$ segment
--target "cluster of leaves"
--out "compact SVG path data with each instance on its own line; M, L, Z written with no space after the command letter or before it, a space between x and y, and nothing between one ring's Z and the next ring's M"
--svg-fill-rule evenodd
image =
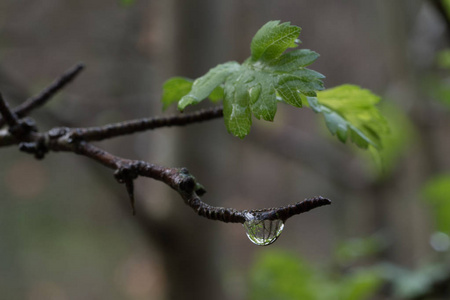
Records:
M230 133L241 138L245 137L249 132L252 124L252 116L272 122L277 110L277 104L281 101L295 107L310 106L315 112L324 114L327 126L333 135L337 135L344 143L348 137L360 147L366 148L370 145L381 148L380 135L387 131L387 124L374 106L380 100L377 96L356 86L347 85L324 91L323 75L306 67L313 63L319 56L316 52L306 49L297 49L284 53L287 49L297 47L300 42L298 38L301 30L299 27L277 21L269 21L257 32L251 43L251 56L241 64L234 62L229 62L216 66L203 76L194 81L181 77L170 78L164 85L164 91L162 100L164 109L177 101L179 110L183 111L187 106L199 103L207 98L215 102L223 99L225 126Z
M249 133L252 123L252 115L258 119L262 118L267 121L273 121L277 110L277 103L280 99L287 103L297 107L302 107L302 101L308 96L316 96L315 91L323 89L323 84L321 80L324 76L305 67L315 61L319 55L311 50L299 49L283 54L286 49L296 47L299 42L300 27L277 21L270 21L261 28L254 37L251 44L251 56L242 64L235 62L228 62L214 67L206 74L193 82L179 77L168 81L164 86L165 93L163 97L163 102L166 107L172 103L178 101L178 109L183 110L189 105L196 104L210 96L211 100L223 99L225 124L230 133L241 138L245 137ZM185 93L190 85L189 92Z

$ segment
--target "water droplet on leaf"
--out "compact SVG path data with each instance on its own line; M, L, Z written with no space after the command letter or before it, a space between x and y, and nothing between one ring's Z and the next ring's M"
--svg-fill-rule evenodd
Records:
M261 91L261 86L262 85L258 84L249 89L249 93L250 99L251 104L252 104L256 103L259 98Z
M244 83L247 84L255 80L255 77L253 76L249 76L245 79Z
M278 219L276 220L261 220L258 216L251 213L246 213L245 216L246 220L243 225L247 235L250 240L255 244L260 246L264 246L272 244L280 235L284 227L284 222Z

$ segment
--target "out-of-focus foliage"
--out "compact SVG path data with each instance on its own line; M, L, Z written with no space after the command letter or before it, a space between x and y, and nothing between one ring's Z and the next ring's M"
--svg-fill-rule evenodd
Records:
M450 265L448 260L443 256L439 256L439 261L426 263L415 270L408 270L396 265L390 264L380 264L378 268L384 279L389 282L392 288L392 296L398 299L432 299L430 298L424 298L438 285L445 283L450 277ZM422 196L426 202L430 204L433 219L436 220L435 229L438 231L430 235L430 244L433 249L440 252L448 251L450 247L450 239L448 235L450 232L450 174L445 174L431 179L426 183L422 190Z
M440 76L436 74L430 74L425 82L426 85L425 88L433 98L439 101L443 104L450 110L450 77L446 73L450 68L450 49L446 49L436 54L436 62L439 68L444 69L443 76ZM450 1L446 1L449 13L450 17Z
M130 6L134 4L136 0L120 0L120 4L124 6Z
M430 93L433 97L433 98L437 100L442 104L448 109L450 109L450 78L446 79L435 78L431 78L428 82L430 86Z
M437 284L448 278L449 270L450 272L448 265L439 263L437 264L426 264L417 270L411 271L392 264L384 264L379 267L380 272L387 281L390 282L392 289L392 296L396 299L417 299L422 296L427 294L433 287L433 285ZM421 299L430 299L432 298L419 298Z
M380 135L381 144L383 145L383 149L376 149L373 147L369 147L370 155L371 156L363 155L369 159L367 160L375 163L373 168L376 173L381 177L388 175L394 170L405 151L415 141L415 131L412 122L405 112L393 103L391 102L383 102L380 106L380 110L382 114L386 119L389 126L389 134Z
M356 238L343 241L339 242L335 250L335 258L336 262L343 266L356 262L362 259L366 259L380 253L381 251L385 250L388 245L388 243L384 236L380 234L375 234L366 238Z
M443 68L450 69L450 49L446 49L448 50L444 50L438 53L437 58L437 62L439 67Z
M330 299L351 300L367 299L371 295L381 286L382 280L377 271L370 269L362 269L340 276L336 276L333 272L321 269L311 266L306 262L294 255L281 252L267 252L259 258L251 271L250 278L250 300L291 300L297 299L326 300Z
M445 8L448 16L450 17L450 0L440 0L442 1Z
M445 174L440 176L439 176L432 179L426 184L423 190L423 198L431 205L433 213L435 217L437 230L445 233L450 234L450 174Z

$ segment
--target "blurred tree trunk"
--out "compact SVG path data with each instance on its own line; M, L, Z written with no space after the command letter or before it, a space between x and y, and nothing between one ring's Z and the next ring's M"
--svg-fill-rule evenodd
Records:
M214 252L214 239L215 223L196 216L189 207L181 204L182 200L174 192L168 195L174 204L170 209L170 215L163 220L161 229L162 235L158 242L166 268L168 299L179 300L197 300L224 299L224 293L221 287L221 278L218 268L217 258ZM222 28L217 14L223 1L199 0L191 1L173 0L163 4L173 9L164 8L166 17L160 22L165 22L164 28L170 28L173 32L165 32L163 36L172 37L166 46L167 56L170 60L168 69L162 63L159 67L166 78L173 76L183 76L193 78L200 76L212 66L219 63L218 55L221 51L223 43L220 38ZM212 121L206 126L192 126L177 129L171 134L170 151L176 159L172 159L172 165L187 167L211 192L219 188L214 186L208 186L205 182L211 171L215 169L215 160L206 158L212 152L211 147L223 142L214 137L219 121Z

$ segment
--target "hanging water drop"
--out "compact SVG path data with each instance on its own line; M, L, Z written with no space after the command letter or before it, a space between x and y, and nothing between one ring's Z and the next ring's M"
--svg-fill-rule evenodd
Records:
M251 242L255 244L260 246L264 246L272 244L280 235L284 227L284 222L278 219L274 220L266 220L260 219L257 215L247 212L245 215L246 220L243 225L246 231L246 233Z

